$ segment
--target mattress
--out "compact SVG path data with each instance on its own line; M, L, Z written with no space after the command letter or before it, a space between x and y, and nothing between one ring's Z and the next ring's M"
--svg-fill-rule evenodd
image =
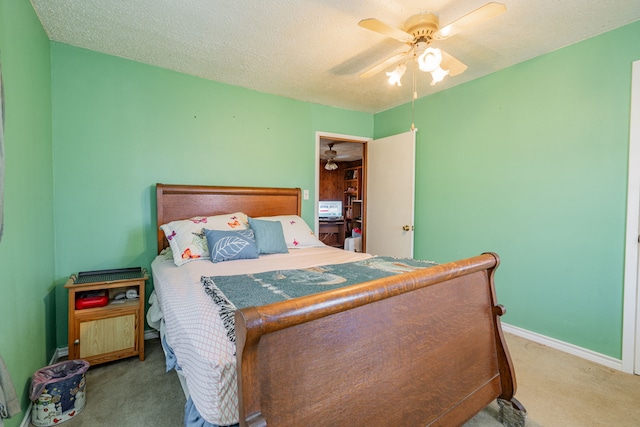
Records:
M288 254L261 255L258 259L242 260L214 263L208 260L195 260L178 267L174 264L171 252L167 250L155 258L151 266L155 292L150 301L158 301L149 308L153 318L162 321L164 338L173 351L190 396L201 417L210 423L218 425L230 425L238 422L238 406L235 346L227 337L226 330L218 313L218 308L206 293L201 282L201 277L260 273L268 271L285 270L360 261L372 257L368 254L352 252L326 246L309 248L291 249Z

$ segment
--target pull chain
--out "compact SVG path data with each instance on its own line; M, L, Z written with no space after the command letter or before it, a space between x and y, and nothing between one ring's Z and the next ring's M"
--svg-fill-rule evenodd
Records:
M415 130L415 123L414 119L415 113L415 100L417 97L417 93L416 72L416 68L415 53L414 56L412 74L412 122L410 130L412 131Z

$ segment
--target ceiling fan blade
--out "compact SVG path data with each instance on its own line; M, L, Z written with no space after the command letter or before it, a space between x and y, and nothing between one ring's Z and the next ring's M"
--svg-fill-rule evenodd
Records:
M445 70L449 70L449 76L455 76L460 74L464 72L468 67L468 66L446 52L441 50L442 55L441 68Z
M506 7L504 4L495 2L490 2L452 22L448 25L439 29L436 35L436 39L445 39L474 26L489 20L506 12Z
M369 19L364 19L358 22L358 25L364 28L378 33L405 43L413 43L413 36L397 28L391 26L375 18L367 18Z
M410 49L409 51L396 54L389 58L375 65L359 75L360 78L368 78L373 76L377 74L394 63L399 62L409 54L411 51Z

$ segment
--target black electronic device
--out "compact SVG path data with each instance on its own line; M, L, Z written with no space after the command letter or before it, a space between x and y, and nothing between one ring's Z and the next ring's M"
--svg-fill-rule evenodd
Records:
M146 269L139 267L133 267L129 268L125 268L104 270L100 270L80 272L76 275L72 276L74 284L80 284L98 282L106 282L122 280L129 280L139 278L144 278L146 274Z

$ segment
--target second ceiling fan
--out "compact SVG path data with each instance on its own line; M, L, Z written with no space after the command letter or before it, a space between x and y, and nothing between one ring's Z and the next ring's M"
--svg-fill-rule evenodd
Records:
M386 73L389 78L389 83L400 85L400 79L406 70L406 63L412 60L416 62L420 70L428 72L432 75L432 85L442 80L446 75L455 76L464 72L468 68L465 64L444 51L430 46L433 41L443 40L469 28L502 14L506 11L506 5L499 3L491 2L467 14L440 29L438 17L432 13L422 13L408 17L401 30L389 25L375 18L362 19L357 25L407 44L409 49L394 55L363 72L360 77L365 78L372 77L392 65L396 65L395 70Z

